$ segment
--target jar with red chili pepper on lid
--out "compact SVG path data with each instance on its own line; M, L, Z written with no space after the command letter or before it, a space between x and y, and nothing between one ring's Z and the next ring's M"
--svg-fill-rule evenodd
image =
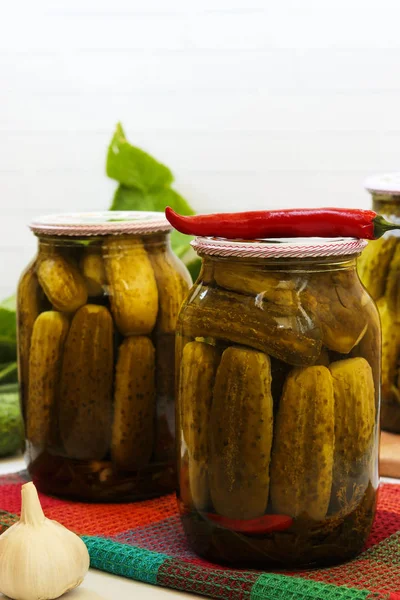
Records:
M384 237L370 242L358 261L358 269L361 280L377 304L380 314L382 329L382 391L381 424L382 429L396 433L400 433L400 281L400 237L398 231L390 231ZM372 196L373 208L394 223L400 224L400 173L376 176L368 178L365 185Z
M197 237L192 245L203 260L201 273L183 305L178 319L176 347L178 467L179 477L178 500L185 532L194 551L208 559L246 566L310 566L330 564L349 559L362 550L374 517L378 479L378 422L380 395L380 328L378 310L357 276L356 259L367 243L358 239L276 239L250 241Z

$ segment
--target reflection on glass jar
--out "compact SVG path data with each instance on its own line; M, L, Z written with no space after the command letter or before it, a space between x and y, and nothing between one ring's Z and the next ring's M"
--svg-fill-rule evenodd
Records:
M380 390L380 328L377 308L361 284L356 271L356 258L366 243L355 240L261 243L229 242L197 238L195 245L203 260L202 271L178 317L176 350L178 387L177 427L179 474L179 504L186 535L195 551L211 560L247 565L313 565L339 562L353 556L362 550L374 517L378 479L378 425Z
M174 370L175 325L179 309L191 282L185 267L171 252L168 236L169 226L160 214L154 213L105 213L85 216L54 217L35 223L32 228L39 238L38 254L21 278L18 291L18 337L21 396L26 432L26 454L29 471L40 491L78 499L98 501L115 501L145 498L173 491L175 485Z
M388 233L382 238L369 242L358 261L358 270L361 280L376 303L379 311L382 329L382 391L381 424L382 429L396 433L400 433L400 285L400 241L399 232L393 231ZM400 223L400 174L393 174L380 177L370 177L366 183L367 189L371 192L373 201L373 210L393 222Z

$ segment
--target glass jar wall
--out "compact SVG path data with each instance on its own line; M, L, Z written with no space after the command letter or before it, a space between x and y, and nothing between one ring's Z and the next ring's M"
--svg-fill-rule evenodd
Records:
M381 424L382 429L396 433L400 433L400 282L400 239L398 231L387 232L383 238L369 242L368 246L358 260L358 268L361 280L377 304L380 315L382 328L382 391ZM372 195L373 205L373 210L392 222L400 223L400 174L381 177L373 177L367 180L367 186Z
M33 229L39 237L38 255L21 277L18 292L18 337L21 396L26 434L26 456L29 474L42 492L83 500L102 501L135 500L173 491L175 484L175 434L174 361L175 327L179 308L191 282L189 274L170 249L167 224L160 214L108 213L99 215L57 217L33 224Z
M242 565L308 566L339 562L360 552L371 528L376 504L380 381L380 327L377 309L358 278L355 258L366 243L352 240L288 244L230 242L199 239L194 243L203 259L202 273L179 313L176 348L178 388L177 424L179 475L179 504L185 532L192 547L199 554L211 560Z

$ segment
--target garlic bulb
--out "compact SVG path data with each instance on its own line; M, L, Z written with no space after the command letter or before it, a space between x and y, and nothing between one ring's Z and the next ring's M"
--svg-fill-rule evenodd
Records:
M60 524L45 517L34 484L29 483L22 485L22 507L20 520L0 536L0 591L14 600L52 600L81 584L89 568L89 556L86 546L80 538Z

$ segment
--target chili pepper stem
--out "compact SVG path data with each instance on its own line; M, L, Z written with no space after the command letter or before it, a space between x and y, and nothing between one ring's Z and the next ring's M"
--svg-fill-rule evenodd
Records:
M373 221L374 227L374 239L377 239L384 235L387 231L392 230L400 230L400 225L391 223L385 220L382 216L378 215Z

